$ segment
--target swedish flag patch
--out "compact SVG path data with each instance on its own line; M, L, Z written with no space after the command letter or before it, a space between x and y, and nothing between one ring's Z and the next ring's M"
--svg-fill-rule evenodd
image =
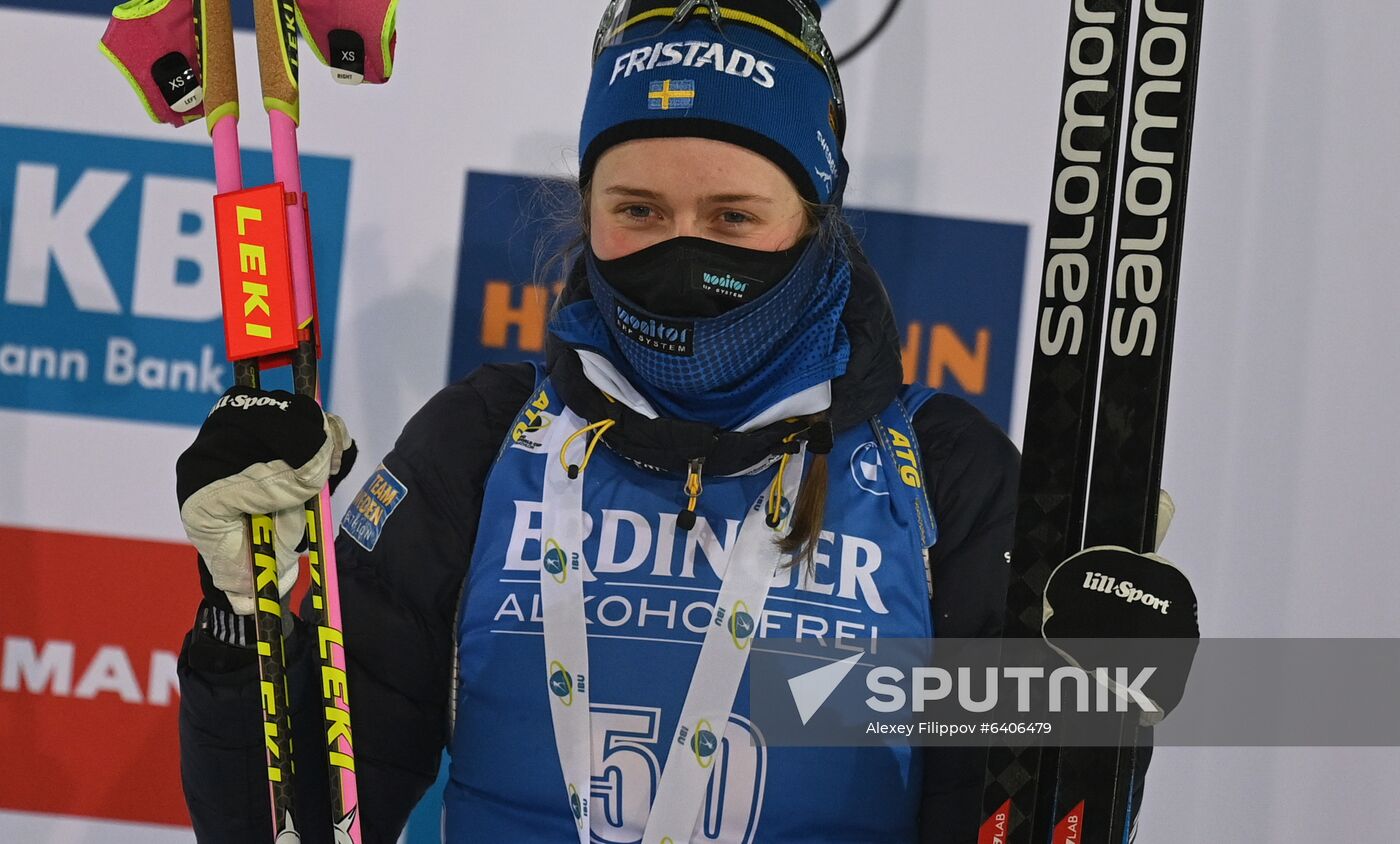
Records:
M359 545L369 551L373 551L389 518L408 493L407 487L381 464L357 495L352 505L342 519L340 527Z
M696 97L695 80L668 80L653 82L649 85L648 104L649 110L688 110L694 105Z

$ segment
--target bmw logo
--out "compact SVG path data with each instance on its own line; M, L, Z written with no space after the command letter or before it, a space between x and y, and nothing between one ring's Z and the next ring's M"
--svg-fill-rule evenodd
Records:
M885 479L881 451L877 444L873 441L862 444L854 451L851 458L850 472L853 480L863 491L876 496L888 496L889 492Z

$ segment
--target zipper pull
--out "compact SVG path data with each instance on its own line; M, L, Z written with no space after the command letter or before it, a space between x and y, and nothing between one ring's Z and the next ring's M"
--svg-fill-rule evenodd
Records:
M683 490L688 497L688 503L686 509L680 512L677 517L677 524L682 530L689 531L696 525L696 515L695 511L699 497L703 490L701 475L704 461L703 457L690 460Z

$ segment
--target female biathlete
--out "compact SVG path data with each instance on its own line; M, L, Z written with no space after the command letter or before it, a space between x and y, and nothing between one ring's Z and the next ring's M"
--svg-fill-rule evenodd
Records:
M1013 526L1017 456L1006 436L964 400L903 384L899 337L883 286L843 220L845 100L812 0L618 0L610 5L595 41L592 80L580 127L582 238L550 320L547 364L488 365L443 390L413 416L348 513L337 538L364 841L393 842L450 751L443 831L447 842L973 842L979 818L983 754L902 746L817 748L767 747L762 724L749 720L747 659L752 638L982 637L1000 634ZM354 458L344 424L301 397L261 393L275 402L221 402L177 466L182 516L200 553L204 598L180 658L183 785L200 842L261 842L270 826L243 513L279 513L283 594L294 582L302 503ZM301 833L310 841L329 826L312 635L297 621L288 641Z

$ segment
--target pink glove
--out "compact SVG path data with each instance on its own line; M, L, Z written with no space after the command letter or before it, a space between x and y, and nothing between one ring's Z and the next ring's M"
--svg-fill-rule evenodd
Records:
M332 69L335 80L345 84L385 83L392 73L396 36L396 12L398 0L298 0L298 16L303 34L319 60Z
M194 15L194 0L128 0L115 8L99 47L128 79L153 121L167 123L178 127L203 117L203 101Z

